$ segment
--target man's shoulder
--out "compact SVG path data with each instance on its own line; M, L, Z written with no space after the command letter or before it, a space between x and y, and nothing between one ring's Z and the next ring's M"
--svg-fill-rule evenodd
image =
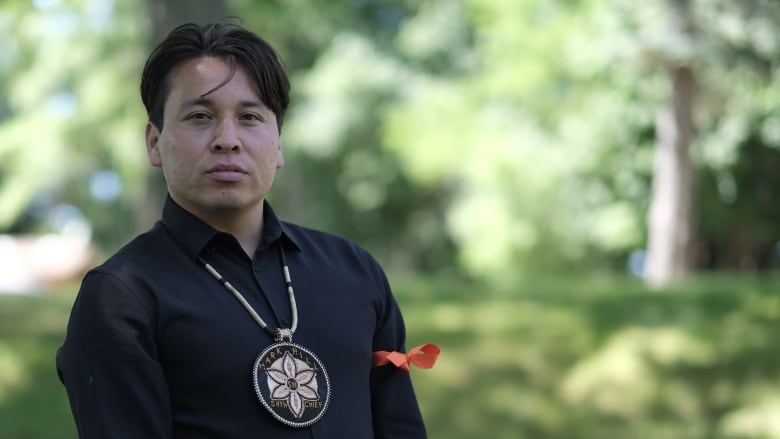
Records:
M290 235L291 238L296 239L313 239L337 242L347 244L356 244L352 241L345 237L321 230L288 221L280 221L282 225L283 230Z
M292 241L296 243L305 252L319 252L328 257L334 257L338 256L345 257L355 257L364 262L376 263L370 252L357 242L347 237L285 221L282 221L283 230L288 234Z
M103 262L90 271L119 272L123 272L147 269L158 266L160 260L175 245L173 241L161 225L161 223L157 223L149 230L136 236L111 255Z
M281 221L283 229L296 244L301 245L311 244L333 246L349 247L365 251L359 244L350 238L321 230L286 221Z

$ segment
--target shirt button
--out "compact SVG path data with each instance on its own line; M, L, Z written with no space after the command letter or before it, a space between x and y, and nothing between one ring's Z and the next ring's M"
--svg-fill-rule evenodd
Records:
M285 317L281 319L282 324L286 326L289 325L290 322L288 318Z

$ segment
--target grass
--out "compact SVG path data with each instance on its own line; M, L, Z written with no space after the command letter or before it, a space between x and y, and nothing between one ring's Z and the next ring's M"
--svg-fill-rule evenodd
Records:
M473 285L423 279L399 279L393 283L406 316L411 345L431 341L443 348L435 370L412 372L432 438L670 438L675 439L780 438L780 358L774 340L780 321L780 278L708 276L660 291L651 291L630 277L534 279L491 294Z
M18 296L14 295L0 296L0 437L6 439L65 439L77 437L65 392L57 377L54 359L57 347L61 344L73 296L73 287L41 295Z
M780 437L780 358L774 339L780 323L780 278L762 277L707 277L661 291L649 291L632 278L567 278L531 280L496 291L456 280L419 277L393 279L394 289L406 318L409 347L431 341L443 348L435 369L411 371L431 439L604 438L742 439ZM61 341L74 290L70 287L36 296L0 296L0 438L70 439L76 437L65 394L54 372L54 352Z

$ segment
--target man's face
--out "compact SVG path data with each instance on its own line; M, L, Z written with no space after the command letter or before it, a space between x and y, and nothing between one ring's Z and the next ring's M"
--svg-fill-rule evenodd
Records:
M229 65L219 58L203 57L179 64L169 75L170 92L164 107L164 127L162 132L150 122L146 129L147 152L151 164L162 168L170 196L181 206L205 221L230 215L257 214L262 210L262 202L271 186L277 169L284 165L280 138L275 115L263 102L246 70L239 65L231 80L222 86L214 89L229 76Z

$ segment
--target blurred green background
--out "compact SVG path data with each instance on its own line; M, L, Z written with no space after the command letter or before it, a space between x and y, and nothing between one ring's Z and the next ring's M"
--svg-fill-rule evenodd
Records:
M75 438L73 422L52 362L82 273L156 220L165 191L159 175L146 164L143 134L146 118L138 94L140 71L150 49L176 24L235 16L278 48L293 82L292 103L282 132L287 165L278 175L270 201L284 218L355 239L375 254L387 270L407 320L410 346L435 341L444 351L433 371L412 371L431 438L780 438L780 354L773 339L780 319L780 6L776 0L276 0L1 0L0 5L0 293L0 334L0 438Z

